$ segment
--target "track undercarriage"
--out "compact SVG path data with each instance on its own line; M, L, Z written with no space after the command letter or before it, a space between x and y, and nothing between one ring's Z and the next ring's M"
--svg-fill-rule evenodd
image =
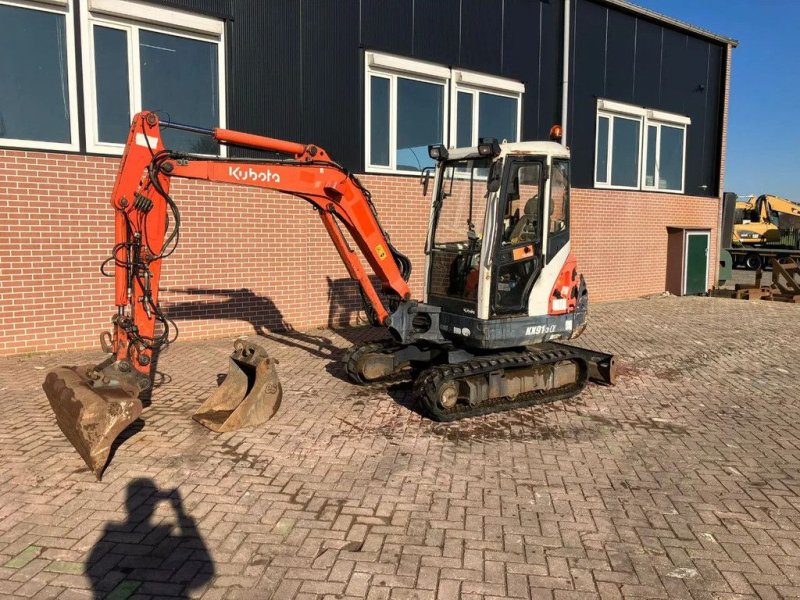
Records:
M612 355L553 342L549 342L517 349L478 355L466 351L435 347L404 346L391 340L355 345L347 354L345 364L348 375L352 381L362 384L383 380L405 373L414 377L413 400L425 415L436 421L449 421L562 400L580 393L589 380L608 385L615 382L615 363Z

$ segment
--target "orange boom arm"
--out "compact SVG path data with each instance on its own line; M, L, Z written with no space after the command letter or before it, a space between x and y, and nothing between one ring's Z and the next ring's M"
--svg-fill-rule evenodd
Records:
M140 373L148 374L152 350L168 341L169 331L168 322L158 307L158 288L162 260L174 250L180 219L177 207L169 195L170 182L173 177L197 179L269 189L303 198L312 204L317 211L350 276L358 282L379 323L384 325L389 314L359 259L344 237L340 224L349 232L374 273L380 278L383 289L402 299L411 298L407 280L411 270L408 260L393 248L378 219L368 192L355 177L330 159L325 151L318 147L223 129L208 130L175 124L160 124L156 114L144 112L134 117L111 200L116 212L114 252L117 314L114 319L114 336L105 342L118 360L129 360ZM219 143L293 155L289 160L216 159L166 151L162 141L160 126L187 130L210 135ZM167 215L173 214L172 233L167 237ZM155 338L156 321L161 321L165 329Z

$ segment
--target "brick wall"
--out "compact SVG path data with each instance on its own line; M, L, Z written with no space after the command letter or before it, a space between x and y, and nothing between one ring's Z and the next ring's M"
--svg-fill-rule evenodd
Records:
M716 255L718 223L719 198L697 197L661 193L581 189L573 189L571 211L572 248L581 271L587 280L590 302L626 299L663 292L666 285L667 251L667 227L711 230L708 286L714 282L714 262L711 258Z
M359 320L360 299L314 211L304 202L293 197L239 187L176 179L171 190L182 212L181 247L164 264L161 301L181 329L181 339L238 335L269 328L335 326ZM117 159L0 149L0 355L29 352L97 347L98 332L108 328L113 307L113 280L100 276L99 265L113 246L113 213L107 202L116 172ZM575 190L572 210L574 247L594 301L626 298L664 291L666 226L703 227L716 230L717 200L658 194ZM396 247L410 257L414 266L411 282L412 291L420 296L424 266L422 251L428 215L428 200L422 196L418 178L363 175L361 180L373 193L379 214Z

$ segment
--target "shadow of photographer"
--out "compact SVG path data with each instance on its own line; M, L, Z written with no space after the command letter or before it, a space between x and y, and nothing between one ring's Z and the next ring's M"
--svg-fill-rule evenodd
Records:
M128 483L125 504L127 512L125 521L107 523L101 537L93 547L87 561L87 575L90 579L95 600L110 597L128 597L136 593L151 594L155 597L185 598L210 582L214 574L214 564L193 518L185 512L179 490L160 490L152 479L140 478ZM156 506L162 502L169 502L176 518L174 525L156 516Z

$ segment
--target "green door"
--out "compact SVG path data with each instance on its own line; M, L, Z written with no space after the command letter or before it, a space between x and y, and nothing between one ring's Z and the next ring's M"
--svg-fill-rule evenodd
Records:
M707 292L709 233L705 232L687 232L685 246L686 250L685 256L684 295L691 295Z

